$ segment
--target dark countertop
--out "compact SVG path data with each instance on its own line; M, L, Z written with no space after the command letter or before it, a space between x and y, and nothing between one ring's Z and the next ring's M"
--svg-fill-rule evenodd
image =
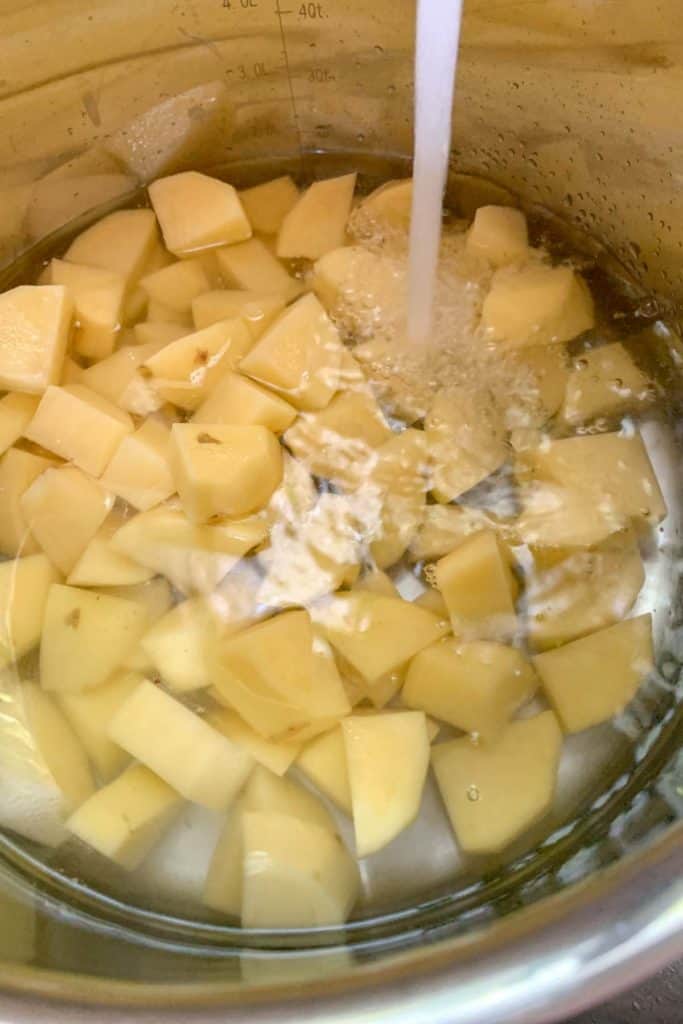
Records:
M563 1024L683 1024L683 959L635 988L617 997L600 1007L585 1012L567 1021Z

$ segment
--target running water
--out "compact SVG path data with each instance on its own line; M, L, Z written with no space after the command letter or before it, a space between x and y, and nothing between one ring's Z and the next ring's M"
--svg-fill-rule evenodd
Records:
M413 188L410 235L408 337L415 342L423 342L428 338L432 324L435 284L441 233L442 205L447 174L451 134L451 117L455 75L457 63L463 0L418 0L416 32L415 85L415 126Z

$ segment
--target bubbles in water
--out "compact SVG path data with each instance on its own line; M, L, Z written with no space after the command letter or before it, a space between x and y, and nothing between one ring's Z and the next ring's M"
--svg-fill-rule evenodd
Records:
M480 797L480 792L477 786L473 784L467 787L467 799L471 802L475 802L479 801Z

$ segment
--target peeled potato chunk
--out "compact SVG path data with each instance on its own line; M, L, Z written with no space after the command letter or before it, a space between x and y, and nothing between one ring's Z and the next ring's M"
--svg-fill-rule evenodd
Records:
M262 509L282 479L282 458L280 446L272 432L260 425L191 424L174 424L171 432L172 444L171 462L176 485L185 512L193 522L202 523L221 516L238 517Z
M241 371L259 382L271 387L299 409L313 412L327 406L339 384L339 374L343 351L338 331L314 295L310 294L304 296L291 306L273 323L240 364Z
M212 727L249 752L256 762L278 776L283 776L301 752L302 743L279 741L265 738L253 729L234 712L225 707L210 711L206 719Z
M239 244L225 247L216 252L222 278L231 288L259 291L281 296L284 303L288 303L302 293L303 287L302 283L288 274L284 267L265 244L257 237Z
M73 349L82 356L91 359L100 359L112 354L123 319L123 304L126 286L125 278L120 274L94 267L53 259L50 265L50 284L65 286L73 301L76 326L73 342Z
M123 438L108 464L101 478L101 484L109 491L115 494L140 511L146 511L170 497L176 491L170 463L170 432L159 420L147 418L134 433Z
M256 766L248 780L240 801L242 810L286 815L301 821L315 825L334 835L337 831L333 817L319 798L294 780L280 777L263 766Z
M24 430L32 418L40 400L35 396L22 393L9 393L0 400L0 454L4 453L21 437Z
M346 756L344 737L341 727L337 727L313 739L304 748L296 760L297 766L316 787L338 807L348 815L352 815L352 803Z
M153 771L186 798L214 810L225 811L233 801L252 770L253 760L250 755L212 728L196 714L145 679L118 710L109 726L109 736L135 758Z
M264 234L276 234L279 230L283 220L299 199L299 191L290 176L286 175L241 191L239 196L253 229Z
M72 834L104 856L130 870L139 866L163 834L181 808L182 798L168 785L143 765L137 764L129 767L117 778L91 796L68 820L67 827Z
M367 222L375 228L379 227L386 231L407 232L410 225L412 198L412 179L389 181L380 186L362 200L359 209L363 216L363 221Z
M25 682L21 684L20 699L23 703L28 725L34 738L37 749L62 793L66 810L73 810L92 794L95 786L86 754L78 738L52 699L37 684Z
M140 366L164 346L165 341L157 341L149 343L122 346L110 356L81 371L77 380L72 382L88 388L126 411L142 415L146 415L157 410L162 403L147 381L140 376Z
M483 530L472 535L436 563L434 572L437 586L447 605L455 634L486 639L499 639L512 635L516 625L515 605L517 586L510 565L510 556L493 530Z
M45 689L62 692L76 692L97 687L107 679L136 645L146 626L146 621L135 602L79 588L54 583L50 588L45 608L40 655L41 684Z
M44 554L34 554L26 557L0 563L0 667L17 660L39 644L43 623L43 615L51 585L60 579L59 573Z
M196 423L219 423L239 425L259 425L267 428L275 433L280 433L288 428L297 416L297 411L289 403L243 375L228 371L218 381L191 419Z
M0 553L12 557L37 553L40 549L38 544L30 532L21 504L21 497L37 477L55 464L51 461L18 448L10 448L0 459Z
M408 707L422 710L466 732L478 735L486 742L495 741L519 707L533 696L538 686L538 679L531 665L519 650L502 644L484 641L464 643L451 639L445 639L419 652L411 661L402 692L402 701Z
M277 240L277 255L282 258L296 258L301 257L317 260L327 252L344 244L346 227L354 192L356 177L355 173L313 183L308 187L282 221Z
M397 300L401 288L400 265L396 261L361 246L343 246L328 252L315 263L311 280L312 289L329 312L340 310L343 314L345 299L353 308L360 303L378 312L374 315L380 316L383 310L390 311Z
M36 478L20 498L21 513L26 526L51 561L65 574L69 574L108 515L113 505L113 498L90 477L74 466L67 465L57 468L49 468Z
M566 732L578 732L608 719L622 710L634 696L638 688L653 666L652 631L651 615L647 614L620 622L556 649L536 656L533 661L549 700L555 709Z
M432 749L432 764L443 800L460 848L465 853L476 855L495 853L505 848L548 811L554 794L562 737L560 728L554 713L547 711L534 717L510 723L498 741L494 745L483 744L466 737L435 745Z
M574 360L573 367L568 377L562 416L565 422L574 425L599 417L620 415L629 410L634 411L651 398L650 381L639 368L621 343L613 343L583 353Z
M94 476L100 476L118 445L125 435L133 432L133 423L129 415L95 392L81 385L72 385L67 387L49 386L25 432L26 438L39 444Z
M0 388L36 394L41 394L48 385L58 383L72 322L73 300L64 286L41 285L36 286L20 286L0 294Z
M427 442L425 432L409 429L398 434L394 434L376 450L376 461L372 468L367 484L359 489L359 493L376 496L380 502L380 530L371 544L371 554L378 567L386 568L398 561L406 551L417 533L425 512L425 494L427 487Z
M490 290L484 301L482 316L482 324L492 338L512 346L534 345L569 341L593 327L594 323L593 301L585 283L571 268L564 266L552 267L539 265L520 268L499 270L494 276Z
M385 846L413 821L417 814L429 765L429 743L425 715L420 711L397 711L368 716L353 715L344 719L341 726L345 745L357 854L361 858L376 852Z
M431 560L438 559L452 551L455 547L474 533L487 528L496 528L497 524L489 514L477 508L453 504L432 504L425 507L422 523L410 546L409 554L412 561Z
M557 413L564 401L569 372L565 347L561 345L533 345L513 350L508 357L517 366L528 375L528 386L523 392L531 401L531 409L527 402L523 403L520 411L520 403L516 400L512 407L507 409L506 421L510 429L540 426Z
M81 742L100 779L106 783L125 768L130 759L128 754L108 737L109 723L118 709L142 681L142 677L138 672L122 671L116 673L105 683L93 690L76 693L56 693L55 698L64 715Z
M192 304L192 313L195 326L198 330L209 326L221 320L240 318L244 321L253 339L258 339L285 307L285 300L282 295L265 293L262 289L255 291L236 289L234 290L212 290L197 297Z
M85 587L100 586L125 586L144 582L153 576L153 571L138 564L114 548L111 543L112 538L126 521L124 515L115 507L90 541L69 574L67 580L68 585Z
M173 322L177 319L177 314L187 314L191 309L193 300L203 293L210 291L212 286L200 258L181 260L146 275L140 280L140 286L147 294L150 300L150 307L148 311L148 319L152 319L151 310L151 300L163 305L168 311L167 319ZM163 317L156 315L154 319L163 319Z
M147 265L156 247L158 236L156 218L153 211L147 209L118 210L102 218L78 235L69 247L64 257L68 262L109 270L121 275L130 283L137 280Z
M359 590L347 593L340 593L322 601L312 609L314 618L330 642L370 684L397 668L423 648L436 641L447 632L447 625L430 613L405 601Z
M241 241L250 237L252 229L237 192L232 186L222 181L194 171L187 171L156 180L149 187L150 199L160 224L166 247L177 256L203 248Z
M495 404L484 395L462 391L444 390L438 394L425 420L425 432L431 467L431 492L438 502L447 503L473 487L500 467L506 461L507 453L505 425Z
M154 623L141 639L140 646L149 657L156 670L167 687L176 692L189 692L209 686L212 680L208 670L207 651L216 627L215 617L210 604L202 597L193 597L176 605Z
M466 243L466 251L470 254L483 257L496 267L525 258L528 252L528 236L526 218L520 210L503 206L488 205L480 207L476 212L473 222L467 234Z

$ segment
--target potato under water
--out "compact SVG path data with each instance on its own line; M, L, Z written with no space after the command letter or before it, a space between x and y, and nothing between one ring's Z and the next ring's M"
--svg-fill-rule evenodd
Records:
M428 804L434 850L454 842L468 867L518 847L550 818L565 738L606 722L626 708L654 664L650 614L631 614L645 581L642 553L667 509L636 419L654 401L654 385L633 350L604 329L590 289L578 270L529 244L525 215L509 207L481 206L472 222L449 221L444 234L433 339L417 348L404 340L410 182L391 184L354 202L353 174L298 189L288 177L239 192L224 182L193 172L160 179L149 190L152 209L116 211L87 229L45 266L38 285L23 285L0 295L0 492L2 717L0 721L1 825L49 847L97 883L120 871L132 891L154 890L156 871L175 881L190 902L249 927L306 927L343 923L363 902L372 865L390 861ZM430 872L412 860L411 875Z

